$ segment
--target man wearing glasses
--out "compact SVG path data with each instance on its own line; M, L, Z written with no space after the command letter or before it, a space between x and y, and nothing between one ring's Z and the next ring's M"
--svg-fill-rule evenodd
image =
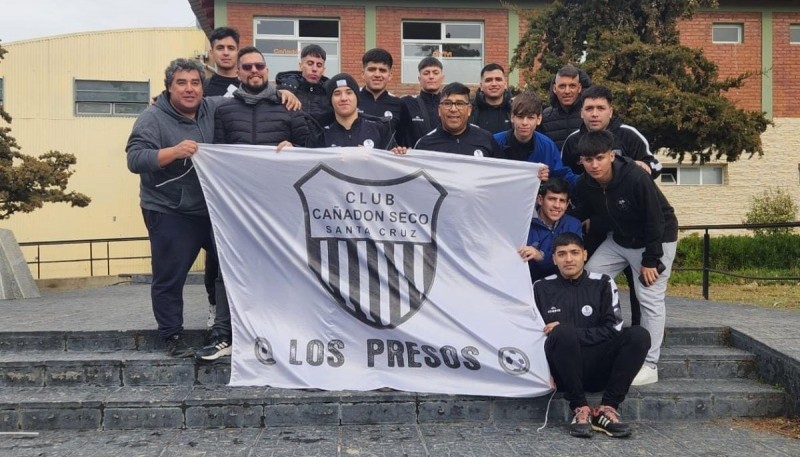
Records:
M494 139L491 133L468 122L472 109L470 101L470 89L463 84L456 82L447 85L441 90L438 108L438 114L440 118L440 124L432 131L418 140L414 148L426 150L444 152L481 157L489 157L504 158L501 149Z

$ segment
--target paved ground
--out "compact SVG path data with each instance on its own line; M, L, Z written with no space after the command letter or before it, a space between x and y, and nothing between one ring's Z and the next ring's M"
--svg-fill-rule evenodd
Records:
M36 437L24 438L0 436L0 455L7 457L50 456L131 456L176 457L180 456L347 457L416 457L431 456L464 457L549 456L679 457L766 456L787 457L800 455L800 440L749 430L729 421L714 423L688 423L636 424L634 436L628 439L614 439L600 434L589 440L568 437L565 426L549 427L538 433L535 426L504 426L462 424L403 426L396 425L324 427L291 427L256 429L133 431L80 432L43 432Z
M291 457L310 456L375 456L380 457L451 456L482 457L505 456L669 456L800 456L800 441L774 434L749 430L731 421L715 422L635 423L635 435L631 439L618 440L599 435L590 440L569 438L564 425L550 426L538 433L535 425L495 424L448 424L318 427L283 427L259 429L130 431L42 432L34 438L0 434L0 457L37 456L259 456ZM155 327L149 303L149 287L141 285L121 285L112 287L49 293L38 299L0 301L0 331L26 331L135 330ZM796 312L682 299L668 299L668 326L730 326L800 363L800 313ZM207 309L203 286L187 286L186 291L186 328L204 329Z

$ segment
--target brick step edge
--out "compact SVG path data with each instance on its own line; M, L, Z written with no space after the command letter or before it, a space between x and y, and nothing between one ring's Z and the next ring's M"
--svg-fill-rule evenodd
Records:
M168 388L74 389L4 389L4 399L0 401L0 431L77 429L82 430L215 428L223 427L242 428L275 426L368 424L407 424L435 422L543 422L549 396L522 399L439 395L404 392L309 392L264 388ZM775 417L786 414L787 396L780 390L746 380L697 382L693 380L672 380L632 389L619 410L625 421L705 420L734 417ZM565 423L572 419L567 403L559 393L550 403L549 422ZM595 404L600 400L597 394L591 394L590 403Z
M0 355L0 388L10 387L107 386L161 386L224 385L230 381L230 357L214 363L202 363L192 359L169 358L160 353L136 351L122 351L107 353L65 352L48 351L44 352L24 352ZM711 347L708 354L693 353L700 348L692 348L692 352L670 348L664 350L659 365L659 375L661 379L692 378L699 380L741 378L755 379L757 375L757 362L754 356L744 351L731 348Z

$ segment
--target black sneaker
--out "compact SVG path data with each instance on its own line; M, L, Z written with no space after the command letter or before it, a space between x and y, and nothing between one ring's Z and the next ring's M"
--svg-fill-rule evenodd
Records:
M185 341L182 334L177 334L170 337L166 340L166 353L168 356L182 358L191 357L195 356L195 352Z
M630 436L632 432L629 425L620 421L620 416L616 409L610 406L602 405L593 410L591 419L592 429L606 434L612 437L619 438Z
M579 407L574 410L574 416L570 426L569 432L571 436L583 438L591 438L592 433L592 425L590 421L591 411L587 405L582 407Z
M196 353L201 360L210 361L216 360L222 357L231 355L232 351L231 342L226 340L216 340Z

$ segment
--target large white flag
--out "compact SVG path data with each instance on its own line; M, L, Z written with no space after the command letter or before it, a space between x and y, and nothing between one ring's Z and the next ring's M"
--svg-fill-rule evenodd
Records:
M275 387L366 390L384 387L421 392L507 396L537 396L549 391L549 372L543 349L543 321L534 308L528 268L516 252L526 241L538 186L538 164L419 151L404 156L363 148L319 149L289 148L277 154L273 147L251 146L203 145L194 157L215 230L222 271L231 305L233 336L231 385L267 385Z

